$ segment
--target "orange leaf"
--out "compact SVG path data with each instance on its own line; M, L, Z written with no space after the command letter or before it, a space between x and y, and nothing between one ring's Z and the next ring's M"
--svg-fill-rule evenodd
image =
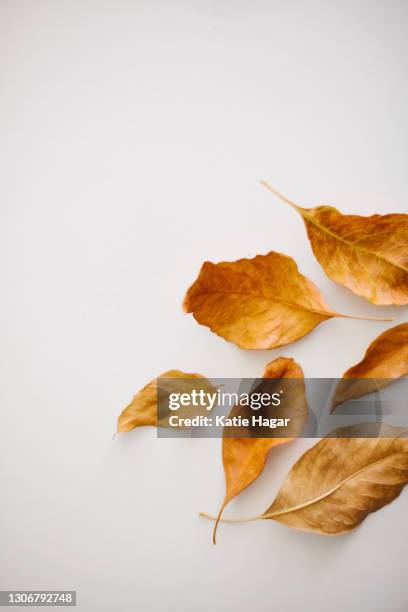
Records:
M333 206L320 206L308 209L299 206L274 190L266 182L260 181L265 187L296 210L303 219L314 254L328 276L334 281L344 286L373 303L379 305L408 305L408 214L400 214L374 215L370 216L344 215Z
M223 437L222 453L226 484L226 494L214 528L213 540L215 544L217 526L226 505L257 479L264 469L268 454L273 447L283 443L291 441L294 437L286 438L241 438ZM307 416L307 405L302 368L292 358L280 357L267 364L263 378L267 379L294 378L298 379L302 382L296 388L296 397L291 399L290 409L294 416L293 422L298 430L294 433L298 434ZM241 407L236 405L231 412L231 416L235 415ZM260 392L258 387L255 392Z
M386 386L395 379L408 375L408 323L403 323L386 331L376 338L369 346L363 359L344 373L336 388L333 400L333 410L339 405L351 399L361 397Z
M315 285L299 272L296 262L290 257L273 251L266 255L259 255L251 259L242 259L234 262L204 263L197 279L187 292L184 302L184 311L193 313L195 319L201 324L209 327L213 332L245 349L270 349L279 347L295 341L307 334L323 321L334 317L353 318L363 318L339 314L331 310Z
M137 427L144 426L168 426L167 419L169 414L165 409L166 417L158 422L157 417L158 410L157 401L157 377L151 381L136 394L131 402L121 413L118 418L117 427L117 433L127 432ZM208 380L199 374L191 373L187 373L177 370L171 370L159 375L158 378L165 379L170 393L172 385L170 379L174 379L174 391L181 392L191 393L192 389L202 388L207 392L214 392L215 390ZM183 413L183 409L187 414L191 411L191 406L186 406L179 411L179 415ZM203 406L203 412L205 413L207 407ZM198 414L196 409L194 414Z

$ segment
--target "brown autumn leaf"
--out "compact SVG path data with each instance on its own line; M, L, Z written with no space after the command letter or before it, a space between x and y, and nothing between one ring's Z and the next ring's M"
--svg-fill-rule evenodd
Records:
M234 262L204 263L197 279L187 292L184 302L185 311L192 314L199 323L208 327L215 333L245 349L273 349L295 341L307 334L323 321L334 317L353 318L365 318L339 314L331 310L315 285L299 272L296 262L291 257L273 251L265 255L259 255L251 259L241 259Z
M296 396L291 395L290 410L295 419L293 431L293 437L285 438L274 437L262 438L242 438L224 437L222 444L222 453L226 484L226 494L214 528L213 539L214 545L216 541L216 534L218 523L227 504L257 479L263 470L270 450L275 446L292 440L300 431L306 419L308 410L305 392L304 377L302 369L292 358L280 357L267 364L263 377L265 379L295 378L300 380L294 391ZM240 412L241 407L237 406L232 409L230 416L234 416ZM279 409L274 409L274 416L280 419ZM258 386L255 391L259 392ZM269 387L267 392L271 393Z
M157 403L157 377L151 381L136 394L129 405L122 411L118 418L117 427L117 433L127 432L139 426L159 426L164 427L168 426L168 415L166 409L164 418L158 422L157 417L158 410ZM213 394L215 390L208 380L199 374L193 373L187 373L177 370L169 370L159 375L158 378L164 379L163 384L165 384L168 392L186 393L190 394L193 389L202 389L206 392ZM191 410L191 406L184 406L177 411L180 416L187 416ZM206 407L204 404L201 409L206 415ZM193 414L199 414L196 407Z
M262 515L248 519L222 519L226 522L244 522L263 519L270 519L301 530L327 535L337 535L351 531L361 523L369 514L378 510L393 501L408 482L408 447L407 430L381 425L381 438L367 438L353 437L354 430L361 432L361 425L340 429L337 434L348 437L323 439L301 456L289 472L274 501ZM207 518L216 519L206 514L202 513Z
M291 206L302 216L314 254L328 276L334 281L344 286L373 303L379 305L401 305L408 304L408 214L400 214L374 215L370 216L344 215L333 206L320 206L308 209L299 206L274 190L266 182L261 181L262 185Z
M401 436L407 435L407 431L399 428L388 427L386 433L383 425L383 433L387 437L375 438L333 438L321 440L298 460L288 474L273 503L259 518L274 520L292 527L325 535L337 535L350 531L359 525L368 515L393 501L408 482L408 439ZM353 427L343 429L343 434L352 435Z
M342 403L351 399L358 398L384 387L396 379L408 375L408 323L404 323L385 331L370 344L363 359L344 373L336 388L332 405L332 410Z

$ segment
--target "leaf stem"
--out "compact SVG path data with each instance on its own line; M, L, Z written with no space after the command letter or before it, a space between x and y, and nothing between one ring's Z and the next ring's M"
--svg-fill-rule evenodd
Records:
M214 521L218 524L219 522L228 523L237 523L252 522L263 518L263 515L259 515L254 517L249 517L233 519L229 519L221 518L220 513L221 515L222 509L218 516L211 515L203 512L199 512L199 516Z
M281 200L297 210L297 211L304 210L300 206L270 186L265 180L260 180L260 184L277 197Z
M218 526L222 516L223 510L224 510L226 505L227 505L227 501L224 501L222 505L216 518L215 524L213 532L213 544L216 545L216 537Z
M342 318L351 319L382 322L387 322L394 321L394 318L392 317L381 318L377 317L372 317L356 315L350 315L338 313L335 313L335 316Z

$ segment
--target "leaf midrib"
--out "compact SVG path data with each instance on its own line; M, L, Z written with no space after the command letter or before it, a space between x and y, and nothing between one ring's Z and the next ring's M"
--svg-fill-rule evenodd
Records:
M362 468L341 481L335 486L333 488L314 499L303 503L293 507L270 513L263 514L259 518L265 519L272 518L298 511L315 504L324 499L328 498L348 481L356 477L361 473L390 458L401 454L408 453L408 450L395 452L372 463Z
M347 315L343 315L339 313L328 311L314 309L303 306L299 304L292 303L285 300L281 300L268 297L262 294L253 293L236 291L220 291L222 290L210 291L210 290L203 293L194 294L193 299L206 296L210 294L231 295L238 295L251 296L257 298L261 298L271 302L285 305L295 309L313 313L318 314L326 315L330 317L347 317Z

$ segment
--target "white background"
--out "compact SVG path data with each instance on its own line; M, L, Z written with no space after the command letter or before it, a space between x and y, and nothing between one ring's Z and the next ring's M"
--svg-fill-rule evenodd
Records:
M391 324L343 320L327 321L302 340L279 351L245 352L215 336L181 311L182 299L204 260L230 260L275 250L295 256L302 272L315 281L332 307L344 312L407 319L406 309L375 307L331 282L314 259L300 218L258 185L262 177L304 206L330 202L346 213L407 212L407 4L402 0L307 1L218 0L0 0L1 288L0 575L0 589L77 589L80 611L260 611L399 612L407 609L406 550L407 493L365 521L353 534L332 539L296 531L271 521L220 528L218 546L211 545L211 524L198 517L198 511L217 511L224 492L219 440L157 440L154 429L137 430L111 441L117 415L139 388L159 373L172 367L216 377L260 376L267 361L279 355L294 356L308 376L335 377L361 358L368 343ZM312 441L303 440L274 451L262 477L225 511L228 516L256 514L269 505L286 471Z

